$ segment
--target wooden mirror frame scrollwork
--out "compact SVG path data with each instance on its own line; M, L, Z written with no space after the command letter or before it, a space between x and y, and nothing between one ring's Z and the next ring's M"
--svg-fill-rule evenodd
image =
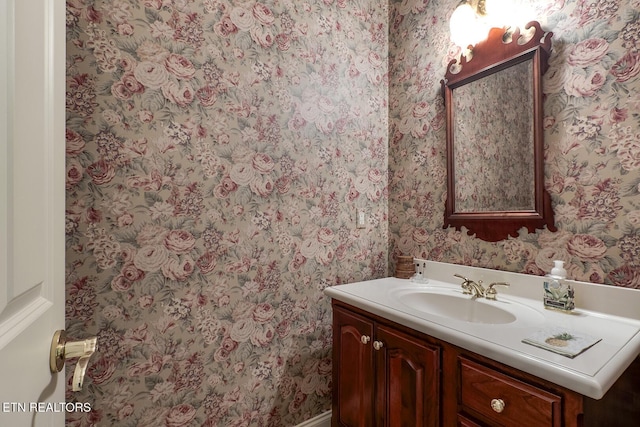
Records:
M532 21L526 25L522 33L517 28L511 33L504 29L492 28L486 40L475 45L471 51L472 57L468 60L463 54L459 60L454 59L449 63L442 86L445 102L447 122L447 197L445 205L444 228L451 226L459 230L466 226L469 234L486 241L496 242L518 234L518 230L525 226L530 233L545 226L552 231L556 231L550 197L544 186L542 76L548 67L547 60L551 50L551 32L544 33L538 22ZM530 61L532 69L532 85L533 115L531 123L532 128L533 180L532 209L516 210L497 210L485 209L473 210L456 209L456 196L455 151L456 145L454 99L456 89L527 61ZM512 39L503 42L510 34ZM505 101L505 109L509 107Z

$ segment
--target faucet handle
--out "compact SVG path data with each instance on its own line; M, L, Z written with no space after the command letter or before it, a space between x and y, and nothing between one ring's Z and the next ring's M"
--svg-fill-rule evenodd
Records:
M463 294L468 295L472 294L471 283L472 281L464 276L463 276L459 274L454 274L454 276L463 280L461 286L463 290Z
M501 286L510 287L509 283L503 282L494 282L489 285L485 292L485 298L488 299L492 300L496 300L497 292L497 290L493 287L496 286Z

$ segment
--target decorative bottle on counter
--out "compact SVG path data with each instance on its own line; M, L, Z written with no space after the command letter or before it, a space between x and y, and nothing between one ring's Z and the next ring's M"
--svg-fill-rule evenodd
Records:
M572 287L565 282L567 273L563 266L564 262L559 260L554 260L554 266L546 277L544 284L544 296L543 300L545 308L550 308L565 311L570 311L575 308L574 301L574 291Z

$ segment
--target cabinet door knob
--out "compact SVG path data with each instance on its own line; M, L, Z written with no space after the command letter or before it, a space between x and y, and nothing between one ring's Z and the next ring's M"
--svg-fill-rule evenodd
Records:
M379 341L374 341L373 344L374 349L376 350L380 350L383 346L384 345L383 342Z
M495 412L500 413L504 410L505 406L505 404L503 400L501 399L492 399L491 403L491 407Z
M366 335L362 335L361 338L361 340L362 344L366 344L370 341L370 337Z

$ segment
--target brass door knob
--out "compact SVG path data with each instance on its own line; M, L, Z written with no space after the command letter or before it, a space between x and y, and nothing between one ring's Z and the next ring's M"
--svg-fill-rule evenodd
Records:
M59 330L54 333L51 345L50 354L50 369L52 373L61 372L67 359L78 358L74 372L72 387L72 391L80 391L82 387L89 359L95 351L97 347L97 337L90 337L83 340L71 341L67 341L67 336L65 330Z

